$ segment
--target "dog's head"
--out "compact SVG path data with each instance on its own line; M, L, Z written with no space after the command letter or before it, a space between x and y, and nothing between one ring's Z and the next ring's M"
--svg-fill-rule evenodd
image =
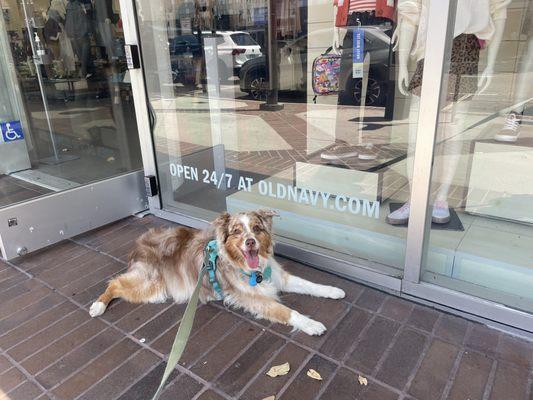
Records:
M274 211L270 210L256 210L258 211L244 212L232 215L225 213L221 215L213 222L219 247L232 264L243 269L254 270L260 268L260 258L267 259L273 254L272 223L272 218L278 214Z

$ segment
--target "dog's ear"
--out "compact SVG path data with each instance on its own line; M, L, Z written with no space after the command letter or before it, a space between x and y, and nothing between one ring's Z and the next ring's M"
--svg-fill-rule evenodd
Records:
M231 216L228 212L224 212L211 223L214 228L217 239L223 243L226 241L228 233L228 229L231 218Z
M265 224L268 228L270 230L272 229L272 225L273 221L272 222L273 217L278 216L280 215L277 211L270 209L260 209L256 211L256 214L263 220Z

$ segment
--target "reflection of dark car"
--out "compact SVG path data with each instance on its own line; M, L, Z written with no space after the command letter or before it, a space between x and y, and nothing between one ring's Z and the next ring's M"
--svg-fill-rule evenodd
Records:
M169 49L173 81L188 84L194 83L195 76L193 58L202 54L202 48L197 36L191 34L177 35L169 44Z
M172 41L169 46L169 50L171 55L180 55L189 52L196 53L194 52L201 53L201 47L199 42L198 37L192 34L185 34L181 35L175 37Z
M365 33L365 53L369 53L370 57L369 75L368 79L366 105L384 105L386 100L387 88L389 81L389 67L390 37L382 30L376 27L364 27ZM300 90L304 92L307 88L307 63L306 56L308 45L313 45L313 37L333 37L332 29L314 31L308 36L304 36L286 45L289 50L284 54L291 54L290 48L298 48L302 57L293 57L291 61L285 59L281 51L279 74L287 74L285 70L291 63L302 63L301 68L303 72L303 82L292 82L286 79L280 81L280 91L291 91ZM267 79L267 58L262 56L244 63L239 74L241 91L245 92L257 99L266 97ZM355 105L359 104L361 99L362 80L351 77L351 70L347 70L344 75L339 77L340 92L339 99L341 103ZM352 59L352 49L344 49L342 53L344 58ZM352 35L353 30L349 28L345 34Z

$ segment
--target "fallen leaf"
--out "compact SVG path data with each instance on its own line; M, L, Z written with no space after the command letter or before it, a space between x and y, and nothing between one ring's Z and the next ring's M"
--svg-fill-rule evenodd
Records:
M368 385L368 381L367 378L363 377L359 375L358 378L359 384L362 385L366 386Z
M318 380L322 380L322 378L320 374L316 371L313 369L309 369L307 372L307 376L308 376L313 379Z
M290 366L288 362L285 363L280 365L279 365L271 367L269 371L266 374L271 377L274 377L286 375L290 370Z
M269 396L261 400L275 400L275 396L273 395L271 396Z

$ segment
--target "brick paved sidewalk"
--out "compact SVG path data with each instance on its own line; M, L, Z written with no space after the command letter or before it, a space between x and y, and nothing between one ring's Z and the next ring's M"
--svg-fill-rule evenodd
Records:
M376 399L456 399L533 400L533 344L444 313L406 301L288 260L280 260L291 272L313 280L340 286L348 293L343 301L319 299L297 295L284 295L283 302L325 323L328 335L319 338L291 332L286 327L252 319L239 313L228 311L218 304L202 306L198 311L190 343L162 398L175 400L262 399L273 394L278 399ZM90 319L87 308L103 289L109 277L125 269L127 254L135 238L149 227L166 223L151 216L143 219L130 218L26 257L11 265L0 262L0 399L143 399L150 399L163 372L164 360L185 307L171 304L134 305L116 300L101 318ZM270 378L264 374L269 367L289 361L291 372L284 377ZM312 380L305 375L310 367L322 374L323 381ZM359 385L358 375L368 378L368 386Z

